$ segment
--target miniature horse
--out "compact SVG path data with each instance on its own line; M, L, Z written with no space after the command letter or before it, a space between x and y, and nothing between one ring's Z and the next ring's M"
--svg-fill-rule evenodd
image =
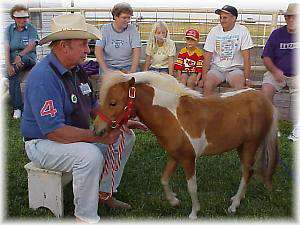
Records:
M188 190L192 201L192 210L189 217L196 220L200 206L197 195L197 187L195 166L197 157L201 155L210 155L219 154L233 149L237 149L242 167L242 178L237 192L231 199L232 203L228 209L229 212L235 212L245 194L247 186L254 170L254 163L259 175L261 175L266 186L271 190L272 184L272 176L275 171L279 156L277 138L277 121L275 109L269 100L260 92L250 88L226 93L218 97L204 97L197 92L193 91L178 83L176 79L166 74L146 71L127 75L116 72L104 75L100 91L100 117L94 121L94 128L96 132L104 133L116 127L121 126L121 121L126 122L133 107L141 121L145 123L156 136L158 141L166 151L169 157L164 171L161 178L161 182L167 199L172 206L179 206L179 201L169 186L169 180L179 164L183 167L187 181Z

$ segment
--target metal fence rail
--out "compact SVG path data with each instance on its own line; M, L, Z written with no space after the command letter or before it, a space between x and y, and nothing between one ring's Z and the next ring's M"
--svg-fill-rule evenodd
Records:
M213 26L218 25L218 15L215 14L215 9L209 8L169 8L165 7L161 8L133 8L134 12L132 19L132 23L136 25L140 33L142 41L143 47L144 48L147 42L151 28L155 21L162 20L166 22L169 28L171 37L176 43L178 49L184 44L184 36L185 30L192 27L198 29L200 33L200 46L202 47L205 41L207 34ZM284 19L282 11L273 11L257 10L243 9L239 11L237 22L246 26L247 26L251 34L255 47L251 55L252 64L258 66L262 65L260 57L261 51L268 37L273 29L283 25ZM71 12L83 14L88 22L100 28L102 24L103 24L113 21L111 13L111 8L80 8L70 7L68 8L29 8L32 23L36 26L40 37L41 38L50 33L50 21L53 16L55 16ZM46 46L37 46L38 58L41 58L51 50ZM13 21L9 18L9 10L4 10L4 24L5 26Z

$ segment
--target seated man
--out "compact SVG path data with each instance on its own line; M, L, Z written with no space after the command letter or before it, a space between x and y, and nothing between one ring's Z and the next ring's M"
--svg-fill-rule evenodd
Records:
M124 168L134 144L135 138L132 130L126 129L124 149L121 154L120 165L116 172L112 183L111 173L103 173L104 159L107 154L107 144L111 144L119 140L120 130L115 128L110 132L101 136L96 135L93 130L89 130L89 121L95 117L99 111L99 105L87 76L78 65L83 63L89 52L88 39L101 39L100 31L95 27L85 22L85 18L77 14L69 14L55 17L51 21L51 33L41 40L40 44L50 43L51 52L44 58L31 70L26 83L24 101L24 113L21 123L21 129L25 144L25 148L28 158L33 162L43 168L63 172L72 172L75 213L76 221L93 222L98 222L100 218L97 213L98 209L99 190L104 198L103 202L110 207L130 208L129 204L121 202L110 196L111 192L116 192L121 179ZM128 121L128 127L146 129L143 124L133 121ZM100 183L101 173L102 178Z
M295 80L296 70L296 47L297 49L296 30L297 25L296 23L297 7L297 3L290 3L284 17L287 24L284 26L277 29L272 32L266 44L262 54L263 62L267 70L267 71L264 75L262 88L262 92L273 102L273 97L276 91L279 91L286 86L294 88L296 84Z
M215 89L220 83L225 81L229 83L232 88L241 89L245 84L245 80L248 87L250 84L250 72L251 68L250 61L250 49L253 45L248 29L244 26L236 23L238 12L236 8L232 6L226 5L221 9L217 9L215 13L220 15L220 24L212 28L207 37L204 47L205 53L204 52L203 70L202 75L204 83L204 96L212 95Z

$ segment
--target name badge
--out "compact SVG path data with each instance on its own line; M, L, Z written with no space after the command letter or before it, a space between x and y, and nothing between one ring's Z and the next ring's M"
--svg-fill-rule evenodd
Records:
M88 84L88 83L83 84L82 82L79 86L81 91L83 95L87 95L87 94L91 93L91 89Z
M29 42L28 38L24 37L23 36L22 42L26 47L29 43Z

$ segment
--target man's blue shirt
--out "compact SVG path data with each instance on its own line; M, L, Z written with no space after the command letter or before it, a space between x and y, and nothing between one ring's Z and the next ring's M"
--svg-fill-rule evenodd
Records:
M70 71L61 64L53 53L50 53L31 70L26 82L24 98L24 110L21 125L21 130L23 137L32 138L40 138L45 139L47 134L57 129L66 125L72 125L76 124L76 121L72 121L71 115L74 110L74 105L70 99L70 95L67 91L62 80L59 76L66 76ZM90 106L85 109L88 117L93 107L98 104L96 99L93 99ZM60 75L58 76L51 67L50 62L58 69Z

